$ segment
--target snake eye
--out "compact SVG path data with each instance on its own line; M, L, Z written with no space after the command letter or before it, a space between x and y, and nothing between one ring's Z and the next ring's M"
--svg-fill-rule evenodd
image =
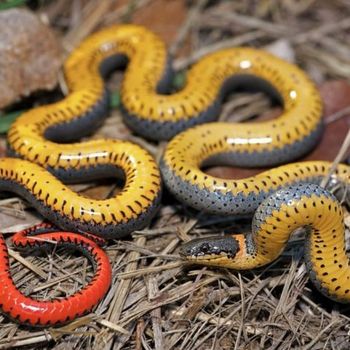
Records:
M210 249L210 245L206 242L202 244L200 248L201 252L205 254L206 253L208 253Z

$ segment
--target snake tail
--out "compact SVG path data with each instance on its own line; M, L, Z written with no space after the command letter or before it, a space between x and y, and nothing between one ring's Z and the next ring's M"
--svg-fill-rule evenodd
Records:
M90 312L94 306L98 304L109 289L111 282L111 267L106 253L91 239L75 233L58 231L45 224L39 225L31 229L18 232L13 236L12 241L14 246L21 249L26 248L32 250L38 248L43 249L50 248L54 244L68 248L76 249L82 252L90 261L94 268L94 275L90 281L81 289L74 294L60 299L45 301L37 300L25 295L20 291L16 287L11 276L7 246L4 237L0 234L0 309L10 318L22 324L38 327L45 327L59 325L69 322L78 317Z

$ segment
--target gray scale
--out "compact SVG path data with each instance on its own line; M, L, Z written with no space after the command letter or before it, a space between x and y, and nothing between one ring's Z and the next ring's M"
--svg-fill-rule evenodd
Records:
M317 126L309 135L302 139L291 144L288 144L281 148L256 152L228 152L217 154L205 160L202 165L203 167L217 165L228 165L244 167L259 167L263 165L267 167L292 161L304 155L318 143L323 130L323 125L321 121Z
M125 222L117 224L109 224L107 225L95 224L91 222L85 222L78 219L73 220L60 214L58 211L53 211L41 201L40 201L29 191L14 181L1 179L0 182L0 191L7 191L15 193L24 198L33 205L33 206L39 213L62 229L74 232L86 232L98 235L107 239L118 239L126 236L132 232L143 228L149 223L156 213L160 203L161 193L157 196L148 208L140 215L135 219L133 218Z
M54 124L55 125L50 126L45 130L44 135L45 138L51 141L61 143L67 143L75 141L83 137L91 135L103 122L109 114L109 94L106 88L104 93L99 102L93 106L91 110L80 116L77 116L73 119L66 122Z
M321 191L319 187L315 185L305 183L311 182L318 183L320 179L319 177L309 178L298 184L289 183L289 187L285 188L288 184L283 185L283 189L277 190L261 191L257 194L252 192L247 195L240 193L234 196L231 192L225 193L218 191L211 192L207 189L201 189L197 186L192 184L173 173L162 159L160 166L162 177L167 188L178 200L198 210L213 214L226 215L233 215L254 213L256 211L253 221L253 226L256 230L260 227L261 223L265 221L266 217L271 215L274 210L279 210L282 204L289 203L287 202L301 196L296 190L295 186L299 186L303 194L309 196L313 193L330 193L324 190ZM266 199L264 205L259 208L257 207ZM274 196L266 198L274 192Z
M234 195L230 192L226 193L219 191L212 192L207 189L201 189L194 185L182 180L179 176L173 174L164 162L162 160L160 166L163 179L170 192L172 192L177 199L198 210L202 210L208 213L214 214L225 215L246 214L253 213L261 202L266 198L270 192L261 191L257 194L252 192L246 196L241 193Z
M83 115L79 116L69 121L52 125L45 130L44 137L53 142L66 143L75 141L94 132L103 122L106 117L108 116L110 108L110 99L108 90L106 88L99 102ZM108 57L100 64L100 73L103 78L106 78L110 73L112 71L118 68L123 68L127 65L128 59L124 54L116 54ZM163 76L157 86L157 90L160 93L168 93L170 88L173 75L169 58L165 67Z
M103 123L104 119L108 116L110 108L110 97L107 88L105 88L100 100L88 111L85 114L76 116L75 118L69 121L61 123L58 123L47 128L44 133L44 137L51 141L61 143L67 143L75 141L85 136L89 136L91 134ZM102 63L99 68L101 76L105 78L115 69L125 67L128 61L127 56L120 54L108 56Z
M252 225L254 233L260 229L261 224L265 222L267 217L271 216L272 210L279 210L283 204L289 205L287 204L291 201L298 200L305 196L310 198L313 194L319 197L322 196L336 200L334 196L329 192L316 184L312 183L306 183L304 182L291 185L282 188L274 193L265 200L261 204L258 208L254 216ZM319 182L315 179L311 182Z
M46 169L52 174L63 182L69 184L73 183L80 182L84 179L84 181L90 181L105 178L111 177L121 179L125 179L125 175L123 170L115 165L109 164L102 164L100 165L81 167L77 169L75 168L66 168L58 167L60 168L46 167Z
M214 121L218 118L221 110L222 101L229 92L234 91L249 91L251 92L264 91L276 102L283 106L283 101L279 93L274 86L265 80L253 75L237 74L226 79L221 88L215 101L203 112L186 120L186 119L174 122L164 121L152 121L141 118L128 112L126 108L121 106L124 118L124 122L133 130L140 135L151 140L168 140L183 131L193 126ZM296 156L304 154L308 150L315 145L321 133L322 126L316 128L315 132L310 135L310 140L302 141L294 148L299 152ZM294 151L287 149L277 150L276 155L273 155L274 158L278 157L278 162L283 163L285 159L290 160L290 156L289 152L294 152ZM167 72L171 70L170 61L169 59L162 82L161 87L169 92L171 85L171 81L166 79ZM271 160L271 152L262 152L260 160L257 164L260 165ZM245 153L237 154L235 156L242 166L255 166L251 163L247 165Z
M203 124L208 122L215 121L220 111L220 105L218 102L214 102L205 112L199 114L198 116L174 122L164 121L155 121L144 119L129 113L125 107L121 105L121 110L123 114L123 122L138 134L147 139L154 140L168 140L170 139L182 131L199 124Z

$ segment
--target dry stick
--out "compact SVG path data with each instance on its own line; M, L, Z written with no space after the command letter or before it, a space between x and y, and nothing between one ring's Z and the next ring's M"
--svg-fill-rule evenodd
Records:
M130 5L130 1L129 1L124 5L121 6L121 7L114 11L106 14L102 20L102 23L105 25L115 24L119 22L121 18L127 16L130 12L131 9L134 13L137 9L138 10L152 2L154 0L138 0L136 1L134 0L132 4L132 10Z
M239 327L238 332L236 339L234 350L237 350L239 347L240 340L243 329L244 322L245 306L245 298L244 291L241 274L240 273L238 274L239 280L240 291L241 297L241 301L242 305L241 308L241 319Z
M196 18L201 11L206 5L208 1L209 0L198 0L196 4L192 7L191 8L188 13L185 21L180 28L177 33L177 35L171 46L169 50L170 55L175 55L175 54L185 40L190 30L194 23Z
M315 309L323 315L329 317L327 318L331 319L333 318L332 314L331 314L315 303L305 295L301 294L303 295L300 295L300 298L306 302L309 305ZM338 316L344 319L349 323L350 322L350 318L344 315L345 314L341 314Z
M1 199L0 202L0 206L4 205L13 204L19 204L22 208L22 203L23 203L21 198L16 197L12 197L12 198Z
M287 275L283 287L279 300L274 312L274 316L275 316L279 314L284 313L288 298L290 295L291 290L293 283L295 280L295 275L297 266L297 262L294 260L292 260L292 264L291 265L290 270Z
M160 271L174 269L184 265L184 261L180 261L172 263L166 264L160 266L148 267L141 269L137 269L132 271L119 273L117 277L123 280L132 278L136 277L140 277L146 274L148 274L155 273Z
M233 100L227 102L223 107L219 117L218 121L224 121L229 120L233 122L240 122L252 117L256 112L261 113L268 108L270 108L270 104L269 100L265 97L263 93L247 94L243 93L239 95L237 94ZM261 107L265 107L263 111Z
M213 283L217 279L211 277L199 282L195 284L188 282L183 284L168 291L164 297L158 300L149 301L141 303L137 309L129 313L122 319L120 321L121 324L125 325L140 317L145 314L154 309L161 306L169 304L181 299L199 289L209 284Z
M129 308L131 306L136 304L147 295L146 288L147 287L137 287L137 284L135 284L134 288L139 288L137 293L129 294L129 295L125 303L125 308ZM162 285L166 283L168 281L174 279L176 275L178 275L181 270L182 269L177 269L167 273L164 272L158 275L157 276L158 283L162 284ZM166 286L171 286L171 283ZM163 293L166 290L162 290Z
M17 218L25 219L26 217L25 212L23 208L23 202L20 198L14 197L10 198L6 199L0 200L0 212L10 215ZM19 209L12 207L5 206L10 204L12 205L16 204L20 205L19 206Z
M341 147L338 153L333 162L328 174L325 178L323 178L320 185L321 187L325 187L328 182L330 179L330 178L336 169L338 165L344 157L346 153L350 146L350 128Z
M305 43L310 40L316 40L328 34L332 33L349 28L350 26L350 18L348 17L338 22L334 22L328 23L317 28L311 30L305 33L305 32L299 34L294 36L295 37L290 39L297 44L301 44Z
M203 312L199 312L196 316L196 318L204 322L207 322L216 326L224 326L231 327L238 326L237 322L234 321L223 317L218 317L210 315L207 314ZM266 332L262 326L258 328L254 326L249 325L245 325L245 330L248 334L253 335L260 335L265 333ZM267 334L271 337L273 335L271 331L270 330Z
M139 319L137 323L136 332L136 338L135 342L136 342L135 346L135 350L142 350L142 340L141 342L142 335L144 331L145 327L145 323L143 319Z
M251 41L265 37L266 33L259 29L260 30L255 30L230 39L221 41L217 43L210 45L198 50L189 57L177 59L174 63L174 67L177 71L183 69L192 64L199 59L204 56L215 51L222 49L241 45ZM290 38L291 41L296 44L302 44L310 40L317 40L324 35L332 33L350 27L350 19L347 18L337 23L333 23L324 25L305 33L304 32Z
M43 334L45 335L33 336L29 336L28 338L19 340L12 340L11 343L5 342L7 343L1 344L0 342L0 350L6 350L10 348L10 347L14 348L36 344L42 343L43 342L47 342L53 339L51 335L49 334Z
M303 323L307 316L307 313L304 313L302 316L301 320L298 323L295 329L295 332L293 332L292 338L291 338L289 347L287 348L290 349L291 345L294 341L295 338L298 342L298 345L301 346L301 343L297 336L301 332L298 330L300 330Z
M154 342L155 350L160 350L164 349L164 342L161 324L162 315L161 314L161 309L160 307L155 309L150 312L151 316L152 325L154 336ZM146 285L148 285L148 292L149 298L150 300L154 300L158 295L159 294L159 290L156 278L152 276L152 277L148 278Z
M198 342L193 346L192 350L198 349L205 341L211 337L213 333L217 331L215 327L214 329L213 329L209 332ZM240 308L241 310L241 306L239 306L239 307L232 311L228 316L224 318L223 323L224 321L224 325L228 320L231 320L236 313L237 313ZM233 324L229 326L231 327L235 326ZM237 344L237 339L236 342Z
M323 46L327 51L334 52L335 55L336 53L338 57L347 61L350 55L350 50L349 46L343 44L333 38L322 36L322 38L318 38L316 39L317 43Z
M146 296L146 287L144 286L138 290L137 294L137 298L130 301L128 297L125 303L125 307L128 308L129 306L134 304L139 300ZM177 269L177 270L164 274L164 272L160 274L157 276L159 281L163 284L164 283L173 277L175 277L180 270L181 269ZM166 254L174 250L178 243L178 239L177 238L172 241L164 248L160 254ZM153 267L161 263L163 260L159 258L155 258L149 266L149 268ZM136 285L135 283L135 287L136 289Z
M300 51L305 55L310 57L318 61L325 66L334 74L349 78L350 74L350 67L349 63L338 59L334 55L324 51L320 51L320 49L316 47L310 46L304 46Z
M313 348L313 347L316 343L321 337L321 336L334 326L341 322L338 320L334 320L327 326L317 334L317 335L310 343L305 346L304 346L302 350L308 350Z
M228 20L238 24L244 27L254 28L259 29L270 34L277 35L290 33L290 30L286 26L270 22L263 20L250 16L242 15L235 12L225 12L219 15L219 19L224 20Z
M350 111L350 106L348 106L332 114L325 118L325 124L329 124L334 122L344 117L349 115Z
M188 57L184 58L180 58L174 61L174 70L181 70L192 64L199 59L204 56L208 54L221 49L239 46L251 41L265 37L266 35L263 31L258 30L256 31L252 31L235 37L230 39L224 40L202 48L197 50L192 54Z
M8 331L6 332L7 334L6 339L4 335L2 338L5 338L8 342L9 344L13 338L16 334L18 330L18 326L16 325L12 326L14 327L9 327Z
M97 320L97 324L98 323L116 332L119 332L126 335L129 335L129 332L124 328L118 325L107 320L103 320L105 319L101 320Z
M22 264L17 262L18 263L13 264L13 267L11 263L11 273L13 281L18 289L21 289L22 286L25 285L33 279L33 277L29 274L27 270L22 268ZM36 267L34 268L39 268L41 271L45 266L45 262L42 260L35 259L31 259L30 262L31 263ZM49 276L46 276L45 280L47 280ZM46 273L45 271L42 272ZM26 261L28 261L27 258Z
M58 277L54 279L52 279L48 282L37 287L32 289L32 292L37 292L53 286L61 282L67 280L72 279L74 280L73 276L82 272L87 269L83 268L78 270L77 270L70 273L70 274Z
M42 269L37 266L34 265L24 258L19 254L11 249L8 249L8 251L9 255L25 266L39 276L44 279L47 279L47 275Z
M76 28L71 29L62 40L64 47L68 49L68 51L73 48L95 29L99 22L102 16L109 11L112 1L110 0L105 0L103 1L99 1L89 8L89 12L82 23Z
M131 284L133 279L125 279L120 281L118 286L115 292L115 296L111 302L110 306L105 318L109 321L115 323L119 321L123 308L125 302L130 289ZM138 259L141 253L133 251L128 254L127 259L130 262L126 265L125 270L127 272L132 271L136 269L138 263L137 259ZM146 242L146 237L140 237L136 240L136 244L140 246L144 246ZM112 347L113 336L110 336L106 343L105 349L107 349Z

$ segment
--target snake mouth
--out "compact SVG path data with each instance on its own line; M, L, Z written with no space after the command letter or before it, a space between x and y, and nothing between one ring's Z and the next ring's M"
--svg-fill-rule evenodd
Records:
M180 254L183 258L190 260L199 260L208 258L212 258L225 256L229 258L234 258L238 251L240 250L239 243L236 239L231 236L219 237L211 237L201 238L192 240L186 243L181 247Z

